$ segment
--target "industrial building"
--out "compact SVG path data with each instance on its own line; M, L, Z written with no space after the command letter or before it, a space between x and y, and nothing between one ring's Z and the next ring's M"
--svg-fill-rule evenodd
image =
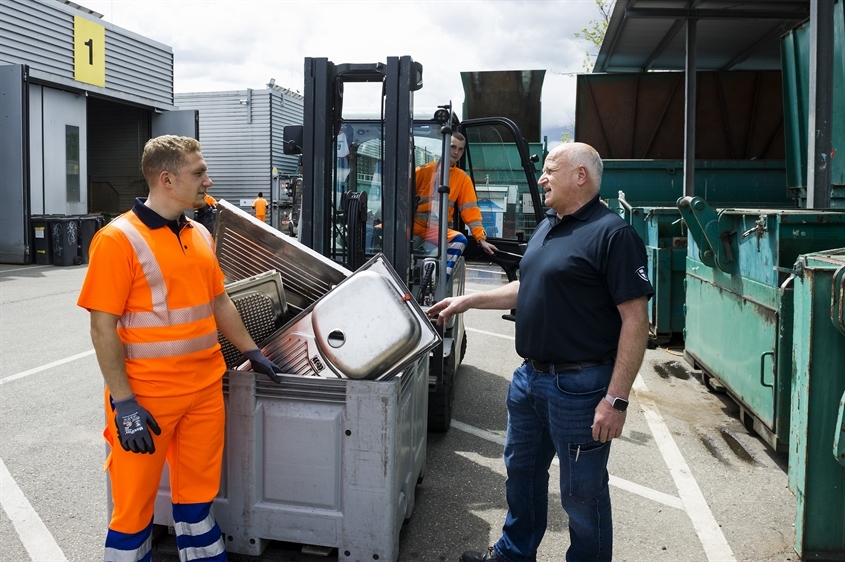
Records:
M215 199L224 199L249 211L258 191L273 205L279 202L279 177L296 175L299 165L299 156L286 156L283 152L283 130L286 125L302 124L303 108L303 96L297 92L278 86L272 78L266 89L199 93L180 93L175 95L175 103L181 110L196 110L199 115L199 133L210 176L214 184L209 192Z
M169 133L197 136L196 111L174 112L173 75L174 58L172 48L101 20L102 15L70 2L51 0L0 0L0 146L0 262L25 264L34 262L31 215L82 215L95 212L116 213L129 209L135 197L144 195L146 187L140 171L140 157L144 143L153 136Z

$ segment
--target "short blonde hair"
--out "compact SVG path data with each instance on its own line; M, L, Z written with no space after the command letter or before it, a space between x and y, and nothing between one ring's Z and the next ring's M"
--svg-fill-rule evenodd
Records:
M155 182L155 178L164 170L178 175L185 163L187 155L196 152L201 152L200 142L193 138L171 135L164 135L150 139L145 145L141 161L142 173L150 186Z

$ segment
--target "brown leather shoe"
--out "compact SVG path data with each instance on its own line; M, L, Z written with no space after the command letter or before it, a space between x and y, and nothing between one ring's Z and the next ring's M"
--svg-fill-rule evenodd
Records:
M504 562L501 558L497 556L493 548L494 547L488 547L487 551L483 553L475 551L467 551L463 553L459 561L460 562Z

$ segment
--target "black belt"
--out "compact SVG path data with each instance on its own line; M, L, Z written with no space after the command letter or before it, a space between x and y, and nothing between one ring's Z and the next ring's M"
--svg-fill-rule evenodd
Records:
M567 363L562 363L550 364L528 359L526 361L530 363L533 368L538 372L546 373L550 372L550 366L553 366L556 373L576 373L581 371L582 369L610 364L614 362L613 357L598 361L587 361Z

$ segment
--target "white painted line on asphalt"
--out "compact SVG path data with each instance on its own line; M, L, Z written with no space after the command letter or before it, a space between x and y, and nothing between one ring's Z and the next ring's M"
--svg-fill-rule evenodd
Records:
M34 269L42 268L47 267L53 267L49 265L37 265L39 266L34 266L22 268L8 269L0 269L0 274L1 274L18 271L23 271L25 270L30 271Z
M626 480L610 475L610 484L617 488L622 489L645 498L671 507L683 510L684 506L680 498L666 494ZM452 419L451 427L464 432L486 440L503 446L505 442L505 437ZM552 463L559 466L559 461L556 456Z
M94 349L59 360L19 373L0 379L0 385L2 385L51 368L77 360L95 354Z
M632 388L666 464L674 480L685 510L690 518L709 561L714 562L732 562L736 560L697 483L654 402L645 393L649 390L641 377L637 375Z
M0 458L0 504L13 524L24 547L33 561L67 562L67 559L53 537L8 471L4 462Z
M627 480L610 475L609 480L610 485L651 500L677 509L684 510L684 506L682 501L679 497L670 495L641 485Z
M487 331L470 328L466 327L465 330L468 332L478 333L495 337L506 339L513 341L515 339L514 336L495 333Z
M453 419L451 423L451 427L491 442L504 446L505 442L505 437L467 424L457 421Z
M506 276L506 273L503 271L494 270L478 268L474 267L466 267L467 272L468 271L474 271L491 274L496 274L500 276Z

